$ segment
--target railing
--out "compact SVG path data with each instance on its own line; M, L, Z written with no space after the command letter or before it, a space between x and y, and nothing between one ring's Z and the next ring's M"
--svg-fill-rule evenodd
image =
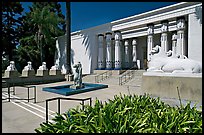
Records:
M108 70L110 71L107 71L103 73L99 74L96 76L95 77L95 83L98 83L110 77L111 75L112 77L112 70Z
M2 100L7 100L8 98L9 103L11 99L22 100L27 100L29 103L30 100L34 100L34 103L36 103L36 86L31 86L33 85L27 86L29 85L22 85L21 83L21 85L13 83L4 82L2 83L6 83L6 87L9 89L7 89L8 95L8 97L3 99L2 97ZM27 98L17 98L11 97L11 92L14 92L13 93L14 96L16 93L15 87L17 86L20 87L27 88ZM34 96L35 97L30 98L30 89L33 88ZM13 87L13 91L10 91L12 90L10 88Z
M48 123L48 103L49 101L58 100L58 112L60 115L60 105L61 107L60 102L61 99L65 100L69 100L82 101L82 108L84 111L84 102L85 100L89 100L90 102L90 107L92 103L92 102L91 98L80 99L74 98L70 98L56 97L58 98L47 99L46 102L46 123Z
M126 72L122 75L119 77L119 85L122 85L127 82L135 76L135 71L137 70L133 70L133 68L130 69L130 70Z

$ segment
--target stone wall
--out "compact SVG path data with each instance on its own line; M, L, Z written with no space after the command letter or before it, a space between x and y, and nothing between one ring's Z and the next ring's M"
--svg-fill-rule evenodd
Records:
M54 82L65 81L66 79L65 80L65 75L54 75L40 76L34 75L36 76L30 76L26 77L22 76L14 77L7 78L9 77L2 77L2 87L5 87L6 85L6 83L8 83L12 85L14 84L15 85L23 85L38 84L49 83Z
M178 87L181 99L189 100L193 101L197 101L202 102L202 74L184 74L160 73L152 73L144 72L142 78L142 90L146 93L152 94L152 95L156 96L173 98L180 99L178 98L178 94L177 87Z

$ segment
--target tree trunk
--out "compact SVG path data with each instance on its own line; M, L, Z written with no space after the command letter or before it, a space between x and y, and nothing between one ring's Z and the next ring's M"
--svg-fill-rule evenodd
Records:
M71 74L71 37L70 33L71 19L70 4L70 2L66 2L66 38L65 43L67 50L66 49L67 53L67 74Z
M9 28L7 32L9 33L7 33L8 37L8 41L7 39L8 43L7 41L8 49L8 53L9 61L12 61L13 59L13 55L12 57L13 51L12 53L13 50L11 42L11 38L10 35L11 37L10 33L10 29ZM7 9L7 19L8 23L7 21L8 25L8 28L12 27L10 25L10 21L9 12Z
M38 25L38 42L40 46L40 51L41 65L43 61L43 49L42 44L43 46L42 39L43 41L42 32L42 26Z

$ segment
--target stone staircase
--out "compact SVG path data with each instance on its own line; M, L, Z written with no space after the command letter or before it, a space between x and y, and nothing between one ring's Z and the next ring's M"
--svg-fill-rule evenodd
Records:
M82 78L82 82L89 83L95 83L95 76L98 74L89 74L91 75L87 75L83 77Z
M141 86L142 80L142 76L144 72L147 72L144 70L136 70L135 73L134 77L122 85L135 86Z
M144 71L145 73L145 70L136 70L135 72L135 76L127 82L124 84L122 85L135 86L141 86L142 80L142 75ZM119 85L119 77L127 72L128 70L123 73L119 75L115 75L115 74L104 80L99 83L108 84L115 85ZM88 75L87 75L82 78L83 83L84 82L91 83L95 83L95 76L98 74L96 73Z
M111 76L105 80L104 80L101 82L99 82L105 84L118 85L119 81L118 77L119 79L119 75L113 75Z

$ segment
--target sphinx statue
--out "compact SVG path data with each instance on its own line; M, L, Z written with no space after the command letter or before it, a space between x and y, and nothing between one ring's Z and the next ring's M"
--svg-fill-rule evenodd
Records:
M177 56L175 57L171 56L172 52L173 51L164 52L161 48L160 46L156 45L151 51L151 57L149 62L148 63L148 67L147 72L159 72L176 73L202 73L202 65L200 62L190 59L189 60L186 56L180 57L182 56Z
M55 65L51 67L50 72L49 70L49 75L61 75L61 71L58 63L55 63Z
M39 68L39 70L47 70L46 63L47 62L42 62L42 64Z
M28 61L30 62L27 62L27 64L22 71L22 76L26 77L31 76L35 76L35 72L33 68L32 67L32 62Z
M48 70L48 68L46 66L46 62L42 62L42 65L38 67L40 68L37 69L37 76L45 76L49 75Z
M17 77L18 76L18 72L15 66L15 62L14 61L10 61L10 65L8 66L7 67L5 71L4 76L5 77L11 78L12 77Z
M51 70L59 70L60 69L58 64L56 62L55 65L51 67Z
M15 62L14 61L10 61L10 65L7 67L6 71L16 71Z
M30 62L27 62L27 66L25 66L23 70L28 71L29 70L33 70L32 66L32 62L28 61Z

